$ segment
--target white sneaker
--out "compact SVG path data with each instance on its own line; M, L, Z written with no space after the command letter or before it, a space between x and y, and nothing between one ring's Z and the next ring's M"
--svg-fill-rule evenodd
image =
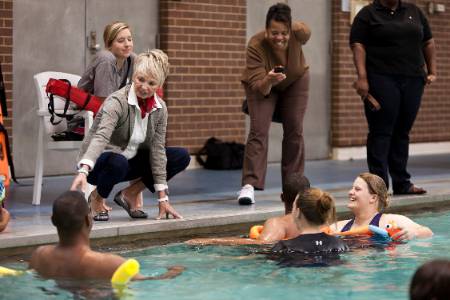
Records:
M254 188L252 185L248 184L244 185L239 193L238 200L239 204L242 205L250 205L255 203L254 196Z

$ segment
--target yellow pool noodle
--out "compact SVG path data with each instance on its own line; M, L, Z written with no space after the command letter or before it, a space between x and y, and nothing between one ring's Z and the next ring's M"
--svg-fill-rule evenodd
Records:
M21 275L25 273L24 271L10 269L5 267L0 266L0 277L7 276L16 276Z
M135 259L129 259L126 261L121 265L120 265L114 273L111 279L111 283L114 288L121 288L127 285L127 284L135 275L139 273L140 267L140 266L139 262Z

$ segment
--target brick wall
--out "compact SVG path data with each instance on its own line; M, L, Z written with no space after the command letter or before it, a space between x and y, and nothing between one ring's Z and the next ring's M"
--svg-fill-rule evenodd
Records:
M245 128L244 116L240 111L244 94L239 80L245 61L246 31L246 0L160 0L160 27L161 47L168 55L171 66L171 70L165 90L165 98L169 111L169 121L167 139L169 145L181 145L188 148L192 154L196 152L204 143L206 139L212 136L226 140L244 142Z
M333 45L332 64L332 113L331 117L332 129L332 147L343 147L365 145L367 131L367 127L361 102L351 86L356 77L352 59L352 54L348 44L349 26L349 12L341 12L341 0L333 0L332 13L332 41ZM438 81L427 89L422 100L422 105L411 134L411 142L427 142L450 141L450 106L449 102L450 88L449 82L450 76L450 59L448 55L450 51L450 0L442 0L438 2L446 5L446 12L432 15L426 14L431 26L437 47ZM414 2L425 11L427 1L422 0Z
M12 90L13 86L12 77L12 44L13 46L12 37L12 28L13 24L12 15L12 0L8 1L0 1L0 59L6 91L7 103L8 117L4 118L4 125L8 131L10 138L10 142L12 145Z

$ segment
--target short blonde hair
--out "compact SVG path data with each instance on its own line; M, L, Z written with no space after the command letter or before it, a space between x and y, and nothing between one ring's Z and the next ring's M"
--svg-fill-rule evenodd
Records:
M161 50L157 49L153 49L148 51L144 53L139 54L135 59L134 64L134 70L133 77L138 74L151 75L156 81L158 86L162 87L168 75L169 71L169 67L168 56Z
M380 177L374 174L366 172L359 174L358 177L365 181L368 187L368 189L369 193L373 195L377 195L378 199L378 211L382 212L384 209L388 207L389 203L388 190L386 185L383 179Z
M105 48L109 49L111 47L119 32L125 29L129 29L131 33L131 30L128 24L123 22L116 21L112 23L107 25L104 30L103 37Z

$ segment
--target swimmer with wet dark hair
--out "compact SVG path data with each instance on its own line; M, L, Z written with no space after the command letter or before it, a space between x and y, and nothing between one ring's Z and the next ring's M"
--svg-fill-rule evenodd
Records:
M430 299L437 300L445 300L449 299L450 275L450 260L446 259L437 259L428 262L419 267L412 278L409 292L411 300L426 300Z
M56 226L59 238L58 244L42 246L36 249L33 253L30 262L29 267L35 270L42 276L48 278L96 279L111 279L115 271L126 261L124 257L109 253L102 253L94 251L90 248L89 237L92 227L93 222L91 213L88 205L83 195L76 191L69 191L64 193L54 201L53 206L52 223ZM185 268L181 266L173 266L168 268L167 272L161 275L157 276L146 277L138 274L132 280L161 279L165 279L172 278L179 275Z

